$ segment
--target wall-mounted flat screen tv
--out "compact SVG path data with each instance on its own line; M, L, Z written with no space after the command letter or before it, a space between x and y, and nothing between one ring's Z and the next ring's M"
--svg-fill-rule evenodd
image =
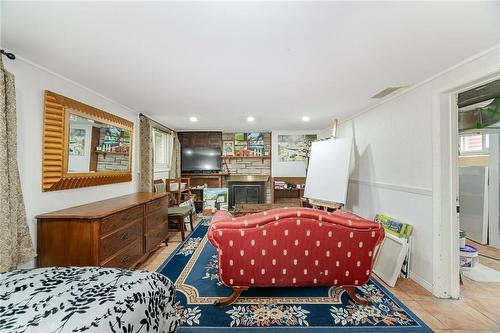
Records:
M205 147L199 148L191 148L187 147L182 149L181 168L183 173L196 172L217 172L221 170L221 148L211 148Z

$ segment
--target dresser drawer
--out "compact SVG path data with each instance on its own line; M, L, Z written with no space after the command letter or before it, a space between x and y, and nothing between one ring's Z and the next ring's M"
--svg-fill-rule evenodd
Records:
M107 234L111 233L117 229L133 221L143 218L144 210L144 205L140 205L135 207L119 212L102 219L101 228L101 236L107 235Z
M159 226L147 234L146 235L146 252L148 252L151 250L160 243L165 240L168 235L168 224L166 223L164 224Z
M146 229L145 231L146 233L152 230L161 224L166 223L167 223L168 219L168 212L165 210L159 210L157 211L152 213L146 216Z
M168 211L168 196L164 196L166 197L163 197L147 203L146 206L146 214L149 214L155 211L162 209L166 212Z
M139 239L142 239L143 231L142 221L137 221L125 228L117 231L105 237L101 238L100 242L99 253L100 260L103 260L111 256L125 247L129 244Z
M140 260L143 254L142 247L142 240L139 240L133 243L122 252L105 263L101 263L102 267L125 268L130 268L136 263Z

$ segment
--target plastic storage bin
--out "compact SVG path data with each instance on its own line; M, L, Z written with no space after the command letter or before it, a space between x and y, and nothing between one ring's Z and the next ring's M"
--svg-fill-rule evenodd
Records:
M463 270L468 270L474 267L478 261L478 252L476 248L472 246L468 245L465 245L465 247L460 249L460 265Z

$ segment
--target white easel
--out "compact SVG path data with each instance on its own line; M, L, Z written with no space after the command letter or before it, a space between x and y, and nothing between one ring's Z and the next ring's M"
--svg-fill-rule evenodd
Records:
M340 203L332 202L324 200L312 199L308 199L309 204L311 204L313 208L325 210L325 211L332 210L334 211L342 208L344 204ZM337 137L338 119L334 119L333 123L332 132L332 136L328 138L315 141L323 141L332 139L336 139ZM309 160L308 158L307 162L306 169L308 168Z

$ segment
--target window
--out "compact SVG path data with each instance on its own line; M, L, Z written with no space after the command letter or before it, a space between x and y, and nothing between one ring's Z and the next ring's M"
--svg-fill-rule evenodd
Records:
M173 140L171 135L162 131L157 129L153 129L153 142L154 164L154 173L169 172L170 170L172 147Z
M464 155L467 154L483 154L488 152L489 148L489 134L471 134L465 135L460 136L460 154Z

